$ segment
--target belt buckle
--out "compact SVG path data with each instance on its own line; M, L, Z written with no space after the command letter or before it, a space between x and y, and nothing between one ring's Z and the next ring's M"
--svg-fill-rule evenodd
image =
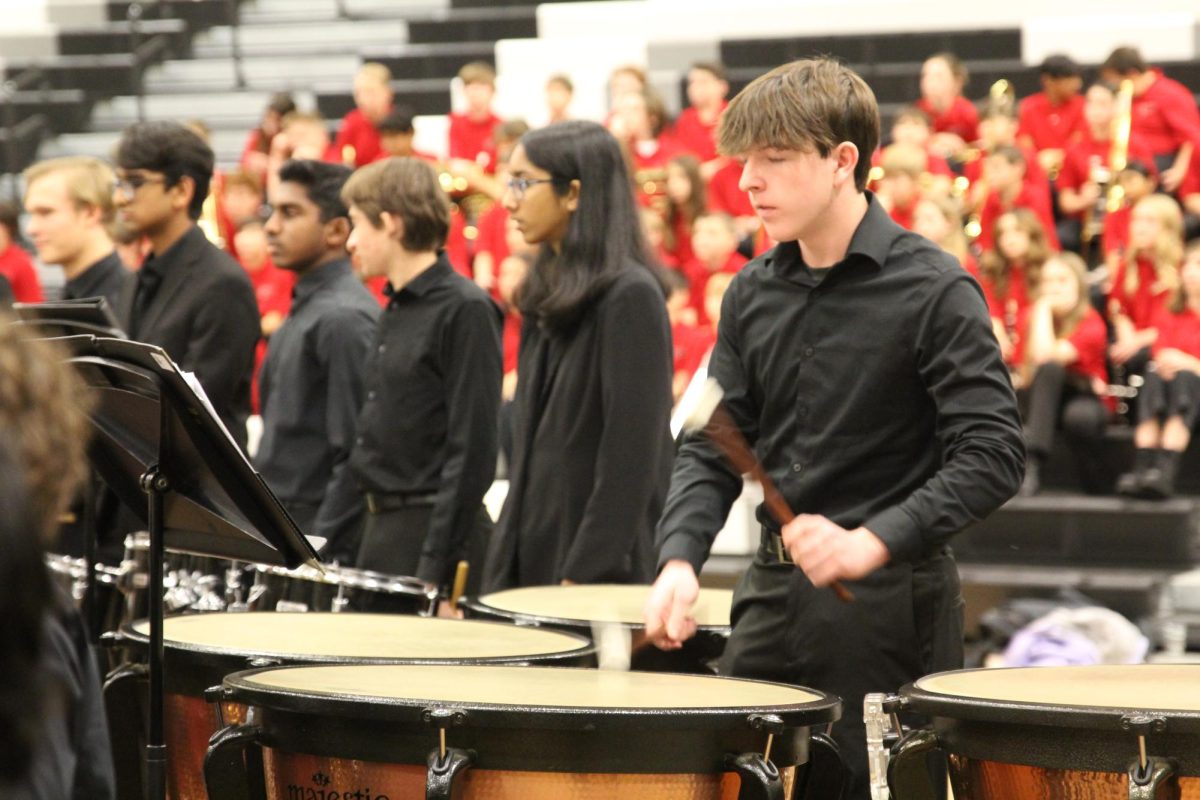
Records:
M366 495L366 501L368 512L371 514L375 514L379 513L379 508L374 493L367 492Z

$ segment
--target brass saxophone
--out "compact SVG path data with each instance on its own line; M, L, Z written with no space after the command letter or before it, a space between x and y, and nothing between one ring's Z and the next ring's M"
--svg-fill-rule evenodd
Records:
M1081 238L1084 247L1085 259L1092 242L1102 234L1106 215L1119 210L1124 202L1124 190L1116 178L1127 167L1132 113L1133 83L1128 79L1121 82L1117 95L1117 110L1107 168L1102 165L1092 171L1091 179L1101 188L1097 201L1085 211Z

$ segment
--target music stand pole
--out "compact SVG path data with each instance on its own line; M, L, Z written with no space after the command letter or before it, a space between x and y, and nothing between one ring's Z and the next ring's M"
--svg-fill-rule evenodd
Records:
M165 800L167 749L165 742L164 683L164 570L165 552L163 510L163 494L170 489L170 483L160 468L168 449L166 440L169 432L170 403L160 384L160 421L159 456L158 463L151 465L140 478L141 488L147 494L148 526L150 536L148 597L150 636L148 666L149 688L149 715L146 751L147 785L147 800Z

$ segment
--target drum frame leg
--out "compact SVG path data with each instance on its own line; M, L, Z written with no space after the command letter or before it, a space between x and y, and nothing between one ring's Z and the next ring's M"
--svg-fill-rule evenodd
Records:
M456 748L446 748L443 744L430 752L427 761L428 767L426 789L426 800L448 800L452 799L455 780L475 763L475 755L473 751Z

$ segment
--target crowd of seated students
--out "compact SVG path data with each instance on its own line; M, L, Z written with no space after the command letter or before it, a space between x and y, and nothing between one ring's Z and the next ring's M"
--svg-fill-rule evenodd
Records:
M1085 90L1082 69L1065 56L1049 56L1040 69L1041 91L1018 101L1004 82L994 85L978 106L966 98L967 70L954 54L936 54L923 63L919 99L896 116L885 146L875 155L872 187L895 221L939 243L979 279L999 343L1023 403L1029 452L1024 494L1037 493L1056 430L1062 431L1075 459L1084 489L1155 500L1173 494L1179 459L1189 440L1200 373L1200 351L1195 312L1185 277L1200 259L1200 246L1185 244L1200 235L1200 115L1193 92L1145 63L1136 49L1124 47L1114 50ZM1109 423L1135 424L1136 463L1115 485L1099 469L1098 447Z

